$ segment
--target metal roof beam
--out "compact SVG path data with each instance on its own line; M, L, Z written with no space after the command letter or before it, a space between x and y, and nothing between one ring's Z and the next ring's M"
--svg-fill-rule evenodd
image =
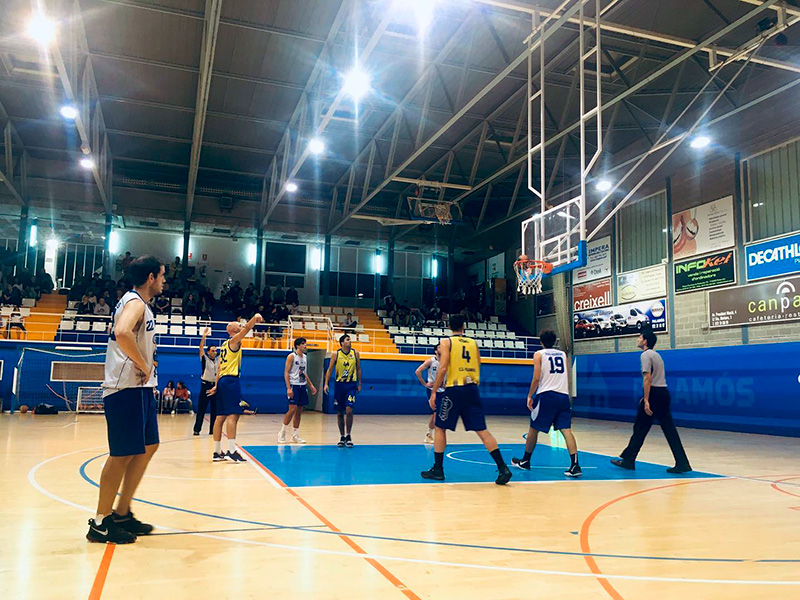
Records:
M201 57L200 76L198 82L193 128L188 180L185 218L187 222L191 219L200 158L203 143L203 139L216 46L222 6L222 0L206 0L203 36L201 51Z
M23 144L3 104L0 101L0 117L5 121L5 125L3 129L3 136L5 160L5 168L0 171L0 179L11 194L22 206L27 206L27 199L25 195L27 174L26 169L27 153ZM14 183L15 176L13 139L16 138L21 149L19 166L20 164L21 189L22 193L17 189Z

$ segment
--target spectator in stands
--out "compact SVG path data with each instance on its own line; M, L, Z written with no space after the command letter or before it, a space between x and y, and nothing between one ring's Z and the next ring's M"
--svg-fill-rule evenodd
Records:
M13 328L20 329L25 335L22 337L26 337L26 331L19 307L17 305L14 309L8 320L6 328L6 338L10 340L10 330Z
M10 287L10 298L8 304L16 306L21 306L22 300L22 290L20 286L16 285Z
M442 323L442 316L443 314L441 308L435 303L432 308L428 312L427 319L437 324Z
M94 307L93 314L97 316L110 316L110 306L106 302L105 297L100 297L97 303Z
M6 284L2 294L2 305L9 305L13 303L11 298L13 290L14 289L11 284Z
M77 307L77 311L78 315L90 315L94 314L94 305L89 301L89 297L86 295L84 295L81 300Z
M414 303L410 309L409 318L410 326L417 328L424 326L425 318L417 303Z
M33 285L33 277L28 268L24 267L19 274L18 279L22 287L27 287Z
M286 303L290 304L299 305L299 294L294 286L290 286L290 287L286 292Z
M192 408L189 391L186 387L183 381L178 381L175 393L175 410L172 412L183 412L181 411L191 412Z
M24 289L22 296L26 298L38 300L39 296L38 291L33 287L29 286Z
M358 319L352 315L354 314L348 312L343 326L347 330L349 330L348 333L352 333L358 325Z
M125 254L124 258L122 259L121 266L123 272L127 271L128 268L133 261L135 259L134 258L129 250Z
M161 412L172 412L175 407L175 392L176 392L173 381L169 380L161 395Z
M397 322L402 326L410 326L410 309L408 305L408 300L406 299L403 303L397 306L395 313Z
M183 313L184 316L197 316L199 311L199 304L196 295L192 292L188 292L186 295L182 305Z
M211 307L208 303L205 295L201 295L198 306L198 316L204 319L211 319Z
M178 256L176 256L174 261L170 266L169 272L170 278L177 280L180 279L183 267L181 263L181 258Z
M285 293L281 285L279 283L274 290L272 300L277 305L285 303Z
M55 286L54 285L52 278L49 273L42 269L39 274L37 278L36 285L40 294L48 294L52 293Z
M386 313L387 317L395 319L396 315L396 302L394 296L390 295L384 298L384 304L382 308Z

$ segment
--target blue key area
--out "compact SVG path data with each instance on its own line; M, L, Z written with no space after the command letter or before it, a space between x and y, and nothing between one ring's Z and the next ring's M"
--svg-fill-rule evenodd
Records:
M291 487L322 486L441 483L422 479L419 473L433 465L433 446L421 445L362 445L351 448L339 448L335 445L315 446L245 446L246 450L258 461ZM719 477L713 474L698 472L680 475L669 475L665 470L667 466L637 461L635 471L624 470L610 464L610 456L585 452L579 452L580 462L584 473L581 479L606 481L648 479L678 480L688 478ZM455 444L447 447L444 463L446 483L493 482L497 472L495 464L483 446L478 444ZM501 450L514 475L512 481L561 481L569 479L562 474L569 465L569 455L565 449L541 445L537 446L532 459L532 470L524 471L510 465L512 456L522 457L523 445L500 445Z

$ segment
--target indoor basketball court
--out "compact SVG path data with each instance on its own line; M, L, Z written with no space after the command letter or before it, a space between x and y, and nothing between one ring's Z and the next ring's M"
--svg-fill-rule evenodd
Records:
M260 598L593 598L792 599L800 597L800 115L800 5L783 0L10 0L0 23L0 436L0 597L9 599Z

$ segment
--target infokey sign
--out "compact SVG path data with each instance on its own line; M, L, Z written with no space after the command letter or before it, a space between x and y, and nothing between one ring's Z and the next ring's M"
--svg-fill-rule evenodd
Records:
M681 293L734 284L736 283L736 273L733 249L694 259L679 262L675 264L675 293Z
M792 274L800 272L800 232L791 235L750 245L745 248L746 262L746 274L749 281Z

